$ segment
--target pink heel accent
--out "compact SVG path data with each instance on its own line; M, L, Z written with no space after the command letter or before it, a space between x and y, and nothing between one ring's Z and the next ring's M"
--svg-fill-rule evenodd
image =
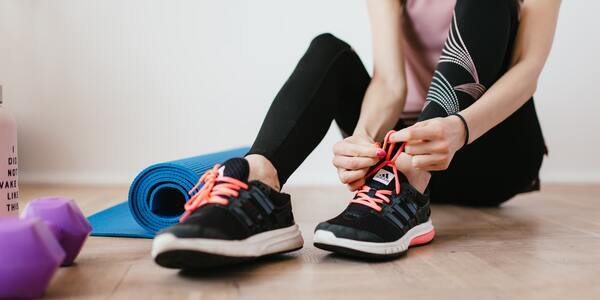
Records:
M413 246L426 244L433 240L433 239L435 235L435 229L432 229L431 231L416 237L412 239L408 247Z

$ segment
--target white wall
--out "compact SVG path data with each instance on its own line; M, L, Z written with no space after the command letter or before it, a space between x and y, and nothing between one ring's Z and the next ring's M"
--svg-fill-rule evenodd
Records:
M332 32L355 47L370 70L370 38L365 3L361 0L260 1L106 0L0 0L0 84L4 85L5 105L14 112L19 122L21 180L29 182L129 182L142 167L151 163L251 143L271 100L291 71L312 37L321 32ZM564 1L555 47L539 86L537 105L550 149L550 156L543 166L543 178L553 181L600 181L600 157L595 155L600 147L599 120L600 105L597 84L600 61L593 59L600 49L600 41L595 31L600 25L596 12L600 10L600 1ZM339 136L331 129L324 142L293 177L291 183L336 183L336 174L330 166L331 146Z

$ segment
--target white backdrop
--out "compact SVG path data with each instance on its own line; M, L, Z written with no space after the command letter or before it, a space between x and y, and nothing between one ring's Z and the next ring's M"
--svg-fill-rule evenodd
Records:
M25 182L84 183L128 183L140 169L151 163L251 143L270 102L314 36L322 32L331 32L353 45L370 70L370 40L366 8L363 0L245 1L115 0L0 0L0 82L4 87L5 105L16 114L19 124L21 180ZM551 154L543 165L543 180L558 182L600 182L600 125L600 105L598 87L600 63L595 57L600 49L600 39L596 31L600 26L600 1L569 0L563 3L555 46L538 88L537 105ZM333 127L322 144L290 180L292 184L336 184L336 175L330 164L331 146L339 136Z

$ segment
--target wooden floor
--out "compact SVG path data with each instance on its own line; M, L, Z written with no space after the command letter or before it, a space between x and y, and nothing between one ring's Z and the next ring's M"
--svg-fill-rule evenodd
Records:
M600 186L544 186L542 192L520 196L498 209L476 209L451 206L434 206L432 218L438 234L432 244L410 250L408 254L394 261L381 263L354 261L319 250L312 246L313 229L317 222L334 216L344 208L350 195L342 188L294 188L287 190L293 195L296 218L305 237L305 247L298 252L231 268L190 274L157 267L150 258L151 239L89 238L74 266L60 269L53 279L46 294L46 299L237 299L535 299L600 299ZM30 199L45 195L65 195L75 198L86 215L116 203L126 197L126 187L59 187L23 186L22 199Z

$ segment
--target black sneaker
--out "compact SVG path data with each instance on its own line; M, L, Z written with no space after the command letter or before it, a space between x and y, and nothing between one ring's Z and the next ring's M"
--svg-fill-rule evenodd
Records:
M387 143L389 132L384 143L384 148L388 154L366 175L366 182L362 189L356 192L355 196L348 207L338 216L328 221L320 223L315 229L314 244L317 248L355 257L364 258L383 259L397 257L407 251L409 247L429 243L434 237L435 231L430 219L429 197L417 191L396 168L395 161L404 148L402 144L394 154L394 144Z
M295 224L292 212L290 196L276 191L259 181L247 181L249 170L248 162L242 158L233 158L205 173L199 182L205 184L186 204L186 211L179 223L159 232L153 241L152 255L156 263L166 268L192 269L217 266L241 262L268 255L293 251L302 248L303 240L298 225ZM197 190L197 185L191 192Z

